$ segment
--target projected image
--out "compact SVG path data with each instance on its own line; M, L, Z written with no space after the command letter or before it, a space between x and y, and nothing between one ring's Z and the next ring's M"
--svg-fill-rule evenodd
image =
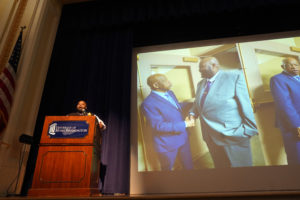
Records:
M281 39L187 48L141 53L137 54L138 134L138 171L155 171L196 170L203 169L287 165L300 163L297 147L299 141L298 130L300 133L300 107L299 103L300 93L296 92L300 89L298 57L300 54L296 44L300 44L300 38L294 37Z

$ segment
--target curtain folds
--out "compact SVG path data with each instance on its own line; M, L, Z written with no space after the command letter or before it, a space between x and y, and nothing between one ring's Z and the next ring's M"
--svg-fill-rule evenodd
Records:
M102 162L106 167L106 172L103 193L129 193L130 105L131 68L132 48L146 45L163 44L167 43L209 39L270 32L275 31L286 31L299 28L298 20L289 20L294 18L293 13L298 13L299 0L184 0L122 1L96 1L66 5L63 9L41 102L34 135L36 140L39 141L45 115L65 115L73 111L78 100L83 99L87 101L89 110L99 115L108 127L104 134L102 152ZM27 166L22 192L25 195L30 186L34 170L38 148L38 144L32 145ZM279 23L283 16L289 23Z
M96 114L106 123L108 128L103 133L103 143L101 160L106 169L104 186L101 191L104 193L129 193L129 164L130 160L129 156L130 134L130 98L132 43L132 32L127 29L122 29L112 32L102 32L93 30L87 31L76 30L72 32L68 32L64 31L64 25L61 23L57 36L46 81L34 135L37 141L39 140L45 115L65 115L75 110L77 101L82 99L87 101L88 105L88 110ZM38 146L34 145L31 150L26 172L25 181L25 185L31 181L34 171L35 160L37 156ZM26 185L23 189L23 194L27 193Z

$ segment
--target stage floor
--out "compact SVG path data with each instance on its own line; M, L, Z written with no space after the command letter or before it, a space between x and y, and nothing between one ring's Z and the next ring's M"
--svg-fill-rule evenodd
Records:
M159 200L168 200L172 199L177 200L192 200L196 199L205 200L219 200L223 199L230 200L300 200L300 192L282 191L283 192L257 193L233 193L223 194L225 193L220 194L216 193L194 194L161 194L139 195L131 195L119 194L103 195L88 197L34 197L18 196L4 197L0 197L0 200L17 200L34 199L51 200L55 199L70 200L93 200L97 199L108 200L116 199L123 200L148 200L152 199Z

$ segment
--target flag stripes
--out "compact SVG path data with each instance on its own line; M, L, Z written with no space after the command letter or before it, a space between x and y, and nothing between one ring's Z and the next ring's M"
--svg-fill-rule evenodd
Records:
M16 73L20 57L21 52L22 34L22 33L23 28L20 33L17 41L15 45L12 53L8 62L3 70L0 75L0 124L4 124L4 128L5 127L8 121L9 116L13 101L13 97L16 85Z

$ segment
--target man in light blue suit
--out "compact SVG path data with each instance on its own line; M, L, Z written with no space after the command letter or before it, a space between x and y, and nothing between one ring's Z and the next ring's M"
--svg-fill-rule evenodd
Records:
M252 166L252 156L250 142L250 137L258 134L254 117L243 73L241 70L228 70L224 71L219 69L219 61L214 57L206 57L201 60L199 66L199 71L204 79L199 82L197 88L196 96L193 107L190 111L190 118L198 117L200 118L202 134L214 162L215 168L230 167Z
M147 121L151 128L151 132L153 136L155 149L158 154L158 158L161 166L161 170L172 170L177 156L179 157L184 169L192 169L193 166L188 133L186 129L188 127L194 126L194 120L186 119L185 121L182 113L183 107L178 101L174 94L170 89L172 85L165 75L161 74L155 74L148 77L147 83L151 89L151 93L145 99L141 105L142 111Z
M276 111L276 126L281 130L286 153L287 157L288 164L300 164L300 91L299 62L296 58L288 57L283 59L281 67L283 68L283 72L272 77L270 81L270 86L271 90L274 100Z

